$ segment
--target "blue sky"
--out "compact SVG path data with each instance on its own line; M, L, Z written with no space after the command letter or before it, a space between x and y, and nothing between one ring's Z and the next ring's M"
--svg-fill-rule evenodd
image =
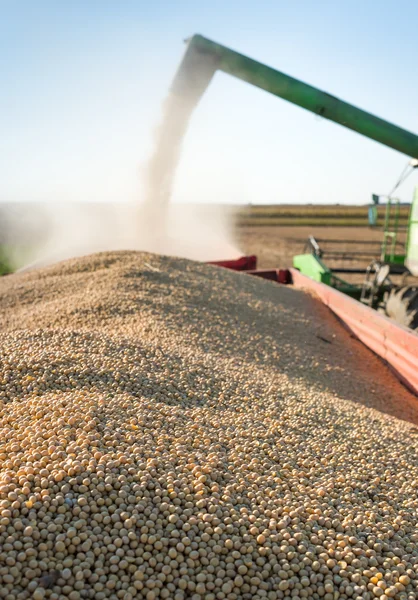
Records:
M418 84L416 70L418 4L401 0L350 0L248 1L120 0L23 1L0 0L0 201L125 201L141 196L141 169L151 151L153 130L158 123L160 105L184 51L183 39L197 32L322 89L418 134ZM372 193L387 193L407 161L407 157L228 76L217 74L193 116L176 178L174 200L192 202L367 203ZM415 172L398 194L409 201L418 178Z

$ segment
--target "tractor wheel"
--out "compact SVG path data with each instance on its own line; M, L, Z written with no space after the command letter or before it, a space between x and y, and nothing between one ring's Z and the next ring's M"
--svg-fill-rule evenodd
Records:
M386 305L386 314L398 323L411 329L418 329L418 286L405 286L403 287L396 287L391 290Z

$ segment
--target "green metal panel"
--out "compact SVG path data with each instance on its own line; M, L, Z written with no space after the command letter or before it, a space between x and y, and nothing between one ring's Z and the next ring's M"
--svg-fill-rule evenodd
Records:
M398 239L400 215L400 200L395 198L388 198L386 203L383 239L381 250L381 261L397 265L405 265L405 251L398 252Z
M404 254L395 254L392 253L388 254L384 254L381 258L382 262L389 263L393 265L404 265L405 263L405 258L406 258Z
M370 226L375 227L377 224L378 214L377 207L374 205L368 207L368 222Z
M411 209L408 234L406 259L405 263L413 275L418 276L418 187L415 188L414 196Z
M171 91L175 94L181 94L190 101L189 93L192 98L191 104L195 105L209 84L212 77L217 69L236 77L306 109L407 155L418 159L418 136L341 100L327 93L205 38L196 34L191 39L184 57L172 85Z
M355 298L360 299L361 293L361 286L349 283L337 276L314 254L304 254L302 255L297 255L293 257L293 266L303 274L309 277L315 281L320 282L335 288L342 292Z
M297 255L293 257L293 266L299 270L303 274L308 276L315 281L324 283L330 286L332 273L318 257L312 254L304 254L302 255Z

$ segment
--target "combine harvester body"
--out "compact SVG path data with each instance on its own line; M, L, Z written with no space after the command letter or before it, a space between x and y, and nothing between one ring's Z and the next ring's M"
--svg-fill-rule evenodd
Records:
M391 366L402 381L418 394L418 335L411 330L396 323L374 309L381 308L387 289L387 278L395 268L418 275L418 192L411 211L406 252L402 257L386 254L386 237L381 259L372 274L372 284L369 289L378 284L378 293L365 294L363 289L344 281L323 264L319 253L315 251L295 258L294 268L259 271L255 269L256 257L243 257L235 261L224 261L213 263L285 284L292 284L296 287L314 292L354 334L359 339ZM318 89L196 34L188 42L188 46L171 88L171 93L181 103L183 99L191 113L217 70L227 73L312 112L385 145L410 157L412 167L418 166L418 136ZM389 292L401 298L411 296L409 289L391 285ZM370 283L370 268L368 274Z
M400 201L394 203L389 197L386 206L386 215L380 256L374 258L367 268L328 267L324 261L325 253L320 246L320 242L311 236L308 242L310 252L294 256L293 267L314 280L330 286L393 318L400 324L413 329L418 329L418 187L416 189L410 209L404 245L398 243ZM364 274L365 278L362 284L353 284L340 277L345 274ZM394 275L403 277L403 285L397 285L390 279ZM396 214L391 215L393 207ZM339 255L334 251L334 258Z

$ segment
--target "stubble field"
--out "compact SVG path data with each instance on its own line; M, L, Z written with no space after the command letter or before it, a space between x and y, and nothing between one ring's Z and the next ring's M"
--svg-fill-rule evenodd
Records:
M242 226L237 228L236 235L240 249L246 254L256 254L258 258L258 268L292 267L293 255L303 253L309 235L313 235L324 249L330 253L326 263L333 267L344 262L344 266L366 266L372 261L372 255L378 256L383 235L381 231L366 228L306 226ZM345 257L331 258L333 250L345 253Z

